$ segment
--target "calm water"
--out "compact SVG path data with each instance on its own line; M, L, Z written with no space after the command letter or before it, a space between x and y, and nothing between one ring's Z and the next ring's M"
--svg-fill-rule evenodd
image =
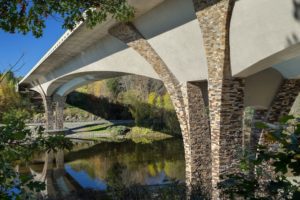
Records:
M41 180L44 176L47 181L47 189L46 194L53 199L57 199L71 195L70 199L82 199L89 194L106 194L111 191L117 191L126 188L136 186L147 188L156 187L160 185L168 185L173 182L184 182L185 178L185 167L182 140L178 139L170 139L147 144L139 144L129 141L118 143L111 142L96 144L80 143L75 145L74 149L70 152L60 152L53 154L44 155L36 158L36 160L44 158L49 162L31 165L31 171L35 173ZM102 199L103 198L97 198L93 195L94 199ZM90 196L88 199L93 199Z

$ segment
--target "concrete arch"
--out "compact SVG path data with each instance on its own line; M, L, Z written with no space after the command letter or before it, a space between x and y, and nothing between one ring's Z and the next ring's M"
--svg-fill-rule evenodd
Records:
M75 72L70 75L65 75L43 85L44 88L47 95L48 96L54 95L65 96L69 93L75 89L79 87L95 81L121 76L128 75L137 75L155 79L160 79L155 76L153 74L153 76L146 74L139 74L123 72L107 71L96 71L92 70L90 71L81 72L75 73Z
M66 82L62 84L62 80L57 80L57 83L55 82L50 86L49 90L53 91L51 95L67 96L70 92L74 91L75 89L93 82L116 77L128 75L134 75L146 77L154 79L156 79L152 77L135 74L116 72L98 72L94 72L80 73L76 75L73 79ZM57 88L56 83L60 84ZM69 77L64 77L67 78Z
M272 67L276 68L286 78L295 78L294 73L300 75L300 70L297 70L297 67L285 64L285 62L300 55L300 46L299 42L300 34L300 25L299 21L295 16L297 9L294 0L242 0L244 1L236 1L231 20L230 33L230 41L231 67L233 76L240 77L246 77ZM286 73L287 69L291 73Z
M276 94L278 89L283 81L283 77L280 72L275 69L271 68L269 68L252 75L245 78L245 94L244 103L245 107L252 107L256 109L268 109L270 106Z

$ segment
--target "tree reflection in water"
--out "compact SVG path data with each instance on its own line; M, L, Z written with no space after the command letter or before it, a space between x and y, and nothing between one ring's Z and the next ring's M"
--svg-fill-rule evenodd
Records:
M182 140L176 139L172 139L151 143L153 144L138 144L128 141L120 143L102 143L90 146L83 143L78 143L71 152L65 152L60 151L55 153L46 153L45 160L42 172L38 173L31 169L31 172L35 174L37 178L47 183L47 189L43 194L52 199L114 199L135 198L142 199L141 194L145 199L158 198L157 191L163 190L164 194L168 190L172 190L172 194L182 193L183 188L178 186L179 183L183 183L185 178L185 166Z

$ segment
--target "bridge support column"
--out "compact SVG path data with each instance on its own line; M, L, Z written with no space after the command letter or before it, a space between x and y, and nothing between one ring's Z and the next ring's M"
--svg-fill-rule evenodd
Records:
M265 130L262 129L255 126L256 122L277 123L281 117L288 115L300 91L300 80L283 80L277 92L269 109L255 109L252 121L250 134L246 135L246 142L245 148L252 154L256 154L258 144L263 144L267 145L264 136ZM252 172L254 175L254 167Z
M266 113L265 114L264 121L270 123L277 123L283 116L287 116L291 110L292 107L300 91L300 80L298 79L293 79L287 80L283 80L276 94L270 107ZM264 144L264 132L262 129L260 132L260 137L258 143L263 144Z
M50 152L46 152L45 159L45 161L43 173L45 177L46 188L47 194L49 198L56 198L57 196L57 191L54 185L55 180L53 180L53 176L54 160L54 152L51 150Z
M223 174L238 171L238 159L241 149L243 141L242 128L244 105L243 101L244 95L244 80L231 77L229 38L229 31L231 15L234 3L234 0L193 0L196 15L202 32L204 45L206 53L208 68L208 88L209 102L210 124L211 132L212 172L212 199L220 199L220 193L217 186L220 181L220 176Z
M273 101L268 113L267 120L267 121L271 123L278 122L281 117L288 115L300 91L300 80L298 79L292 79L288 80L283 80L283 81Z
M53 100L51 96L42 96L44 106L45 110L45 114L46 120L45 129L48 130L53 130L54 126L54 117L53 104Z
M59 177L63 177L65 173L64 162L64 150L59 150L55 153L55 157L56 167L54 171L54 176L57 180Z
M65 105L66 97L59 96L55 96L54 100L55 100L56 105L55 106L55 127L56 129L61 130L64 128L64 109Z
M209 126L209 121L206 102L204 95L206 91L203 91L203 83L195 82L188 82L182 89L183 93L184 105L186 112L186 118L188 130L182 131L183 136L184 140L184 144L186 155L186 169L187 183L190 188L191 195L196 192L197 193L201 190L202 195L210 197L211 189L211 142ZM208 85L204 84L205 88Z
M148 42L138 31L132 24L120 24L109 31L111 35L117 38L132 48L144 58L149 63L150 63L163 82L173 102L180 125L183 137L185 153L186 167L186 181L188 186L195 185L199 185L205 194L211 189L210 162L211 164L210 155L210 138L208 118L202 92L200 87L193 83L180 83L176 77L174 76L165 63Z
M293 80L283 80L269 108L270 109L254 109L254 113L253 115L250 133L246 136L245 141L245 147L253 153L255 153L258 144L263 142L263 130L255 126L256 122L277 123L281 117L288 115L300 91L300 80L291 79Z
M58 169L64 170L64 151L62 150L58 150L55 155L56 167Z

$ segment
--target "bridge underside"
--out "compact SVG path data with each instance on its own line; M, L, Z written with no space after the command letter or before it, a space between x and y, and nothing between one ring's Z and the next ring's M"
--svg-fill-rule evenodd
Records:
M199 185L206 196L213 199L219 199L220 195L217 186L222 174L238 171L238 155L244 144L243 124L244 108L249 107L255 108L255 119L276 122L280 117L288 114L300 90L300 68L298 64L300 60L300 43L294 39L300 36L298 24L294 18L292 1L269 0L245 0L241 1L227 0L189 0L185 1L171 0L157 0L141 6L147 1L133 1L133 5L137 6L138 14L134 22L127 24L119 24L111 20L91 31L80 25L73 33L69 33L68 39L63 38L56 48L52 49L30 74L23 79L22 84L31 84L30 88L42 94L46 112L48 129L63 129L63 111L66 95L78 87L98 80L130 74L140 75L161 80L169 93L181 126L185 152L187 185ZM255 149L262 132L254 129L250 135L250 147ZM280 10L276 15L271 11ZM263 9L270 6L270 10Z

